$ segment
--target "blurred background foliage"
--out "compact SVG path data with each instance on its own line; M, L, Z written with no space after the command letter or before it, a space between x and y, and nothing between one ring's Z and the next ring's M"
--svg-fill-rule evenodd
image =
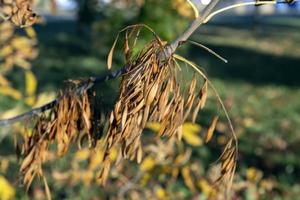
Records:
M239 163L233 187L234 199L294 199L300 195L300 147L300 99L299 80L300 52L299 43L300 19L298 14L274 14L265 16L256 12L252 15L225 15L200 28L192 39L206 45L220 53L229 60L228 64L222 63L201 49L190 45L183 46L179 51L204 68L222 96L232 119L239 138ZM2 21L0 25L0 107L1 118L12 116L52 100L58 89L62 87L64 80L93 75L99 75L106 72L106 56L118 31L130 24L139 23L147 24L166 41L171 41L183 31L193 17L193 11L184 0L169 1L151 0L122 0L106 1L86 0L66 1L71 8L74 2L78 5L72 10L62 10L60 1L36 1L37 11L44 15L44 22L22 30ZM229 130L223 116L217 127L217 132L211 144L204 145L203 137L210 121L218 110L212 94L207 107L200 115L199 124L184 124L183 142L169 141L145 141L144 157L140 165L129 160L113 168L108 186L102 189L95 179L95 171L102 157L101 152L91 152L84 148L58 160L54 155L49 154L45 170L54 199L216 199L219 195L211 184L216 175L217 167L211 168L211 164L216 160L220 152L219 146L225 144L225 135ZM19 161L14 152L18 134L25 134L24 124L17 124L12 127L0 127L0 199L45 199L46 195L43 188L42 181L36 180L28 192L21 186L18 177ZM99 106L106 108L111 107L116 94L119 80L98 84L97 89L103 94ZM146 134L153 135L157 131L159 124L149 124ZM151 33L144 32L139 48L151 38ZM125 61L120 55L114 58L114 66L121 66ZM183 70L187 78L191 77L191 71L187 68ZM117 159L117 151L111 155L113 160Z

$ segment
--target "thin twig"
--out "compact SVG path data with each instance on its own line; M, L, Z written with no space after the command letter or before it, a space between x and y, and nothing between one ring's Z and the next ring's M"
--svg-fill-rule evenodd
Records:
M222 8L214 12L213 12L207 16L205 20L204 19L203 23L207 23L209 21L215 16L219 14L228 10L234 9L235 8L247 6L254 5L271 5L269 4L273 5L277 3L276 1L257 1L253 2L247 2L239 3Z
M191 62L180 56L176 54L174 54L174 58L186 63L192 67L197 73L207 80L209 85L212 89L217 99L221 106L229 125L230 131L231 129L231 134L235 143L235 146L236 150L238 149L238 141L237 136L234 129L233 124L227 110L223 101L213 83L208 79L207 75L204 74L195 63ZM233 174L235 173L232 173L232 175L229 180L227 189L225 195L225 199L227 199L230 197L230 193L229 188L231 188L232 183L233 179ZM235 171L235 167L234 166L233 172ZM237 150L235 153L236 154L237 154Z
M7 126L13 124L17 122L22 121L29 119L32 115L35 115L46 111L52 108L57 104L58 100L59 99L56 99L40 107L36 108L33 109L27 112L22 114L15 117L10 118L6 119L0 120L0 126Z
M187 0L187 1L190 5L192 8L195 15L195 18L198 18L199 16L199 10L198 9L193 2L190 1L192 0Z
M210 80L208 79L207 75L206 75L198 68L196 64L190 61L189 61L182 57L176 54L174 54L174 58L178 59L179 60L188 64L189 65L198 73L204 78L206 79L213 90L225 114L225 118L226 117L229 124L229 127L232 133L234 139L236 143L236 147L238 147L237 138L235 131L233 127L233 124L230 118L227 110L217 90Z
M202 25L204 21L207 17L212 11L218 3L221 0L212 0L205 8L202 12L202 14L197 17L182 34L169 45L166 50L167 57L174 53L179 45L180 43L185 41Z
M211 49L204 45L194 41L190 40L187 41L192 44L202 48L204 49L215 56L221 60L226 63L228 63L228 60L223 57Z

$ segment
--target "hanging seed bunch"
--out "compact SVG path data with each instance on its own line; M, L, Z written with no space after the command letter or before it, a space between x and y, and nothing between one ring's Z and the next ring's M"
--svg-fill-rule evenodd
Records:
M49 127L47 118L41 117L34 128L30 135L24 135L24 142L22 148L22 153L25 157L22 162L20 169L20 171L23 177L23 184L25 185L26 189L27 190L28 190L35 176L43 177L43 174L42 165L47 159L47 155L48 149L50 142L47 135L43 133L48 132L50 131L46 129L50 128Z
M131 37L137 40L139 33L139 28L136 26L127 29L125 35L124 50L124 54L127 59L128 66L127 73L123 75L119 91L119 96L109 118L109 127L105 142L106 146L105 149L103 167L100 173L100 181L103 185L106 183L111 164L110 157L110 152L113 147L118 147L123 158L132 160L136 159L138 163L142 160L142 147L141 142L142 134L147 122L155 122L160 124L159 136L170 138L175 137L181 140L183 123L188 120L195 121L198 113L205 105L208 89L208 81L206 75L202 84L197 91L197 86L198 82L195 76L189 84L187 91L182 89L178 80L178 76L180 68L177 61L178 56L172 56L163 60L161 56L166 44L154 33L154 40L143 49L135 58L132 51L133 47L129 46ZM236 150L229 143L221 157L223 164L222 175L219 180L223 180L224 177L234 172L233 166L235 163ZM206 142L210 141L217 123L218 117L213 120L206 137ZM108 66L111 67L113 52L116 44L116 40L108 57ZM229 149L232 154L227 158L227 152ZM230 163L227 162L230 157Z
M86 139L90 148L95 143L93 137L98 133L91 133L96 129L92 127L96 125L92 120L93 113L90 102L91 95L89 93L85 88L78 94L78 88L73 86L73 87L67 89L63 92L61 92L58 104L51 110L49 114L39 117L33 129L31 134L24 134L24 143L22 148L22 152L25 158L24 159L20 170L24 177L24 184L29 186L35 174L42 175L41 165L45 160L45 155L48 150L49 145L53 143L57 144L57 156L64 156L72 143L77 143L80 149L82 144Z
M193 63L175 54L169 56L165 55L166 44L148 27L144 25L134 25L123 29L120 33L125 33L123 48L126 63L115 105L112 110L107 116L106 122L99 123L99 112L96 112L95 96L90 89L95 79L72 80L65 90L60 93L56 106L49 113L38 118L31 134L24 135L24 144L22 150L24 158L21 169L25 185L29 186L35 175L43 176L41 164L46 161L46 153L52 143L57 145L57 157L65 156L71 144L76 143L80 149L83 142L87 141L89 147L103 152L103 159L99 167L100 171L97 182L104 185L107 181L112 163L116 160L111 160L113 150L119 152L119 156L116 162L120 162L123 159L137 160L138 164L142 161L143 153L142 144L143 132L148 122L158 123L160 127L156 138L181 139L183 124L187 121L195 121L200 110L204 108L207 97L208 88L212 84L201 71L200 75L204 78L202 82L198 81L195 75L185 87L179 80L181 73L180 63L187 64L196 69ZM218 182L227 182L223 180L232 179L235 169L237 152L236 139L232 138L228 143L219 160L222 164L222 172ZM141 30L145 27L153 33L153 40L144 46L141 51L137 51L137 44ZM210 142L219 117L215 117L212 122L207 132L205 141ZM117 45L119 34L113 45L108 57L107 67L111 68L114 50ZM103 129L105 136L101 137Z
M38 19L37 14L33 12L32 7L32 1L30 0L2 0L0 1L1 5L1 11L5 16L8 19L16 26L21 27L25 27L33 25L37 20Z
M227 142L227 143L218 161L221 163L221 174L219 178L215 181L215 184L219 184L224 186L227 190L227 193L229 192L228 189L229 190L233 181L234 175L236 169L237 153L237 141L233 138Z

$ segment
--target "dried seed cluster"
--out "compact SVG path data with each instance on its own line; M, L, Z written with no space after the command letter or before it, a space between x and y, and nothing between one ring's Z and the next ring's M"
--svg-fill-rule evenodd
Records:
M187 92L182 91L176 77L176 63L175 58L171 57L166 60L160 59L159 56L164 48L162 41L158 37L146 47L135 60L128 63L128 72L123 77L119 91L119 97L110 116L108 133L106 139L106 144L103 169L100 175L101 182L105 184L108 174L109 168L111 164L109 158L110 152L113 147L119 146L121 150L123 159L137 159L137 163L141 161L142 157L141 136L147 122L157 122L161 125L157 136L164 136L169 137L176 136L180 139L182 135L182 125L190 116L195 120L200 109L204 107L207 95L207 81L205 81L199 92L196 92L197 81L195 76L191 82ZM130 49L126 38L125 43L126 48L125 55L130 54Z
M223 180L229 180L231 183L235 172L236 167L237 153L237 147L235 143L234 139L230 139L226 145L219 159L221 162L221 175L217 181L215 182L217 183Z
M36 174L42 175L41 164L47 160L45 156L51 143L56 142L57 146L57 155L60 157L66 154L71 143L77 143L80 149L83 141L86 137L90 148L94 142L93 141L92 134L93 129L92 112L89 98L91 97L86 90L82 91L81 95L78 95L74 89L70 89L61 94L61 98L58 104L47 117L43 116L38 119L34 128L32 134L24 134L24 141L22 151L25 156L21 168L21 172L24 176L24 184L28 186Z
M0 1L1 7L1 13L5 14L10 21L15 25L21 27L25 27L33 25L37 20L37 14L33 12L32 7L32 1L30 0L2 0Z
M80 149L83 139L87 138L89 146L103 152L103 157L97 182L104 185L107 181L112 163L112 150L120 152L117 161L124 159L137 160L138 164L142 161L143 152L141 138L147 122L154 122L160 124L157 138L161 137L181 139L183 124L188 120L195 122L199 112L205 105L207 97L209 81L206 76L203 76L203 82L199 85L195 75L186 88L178 81L180 66L177 61L183 61L188 64L183 57L172 55L166 59L163 55L166 44L154 33L154 39L135 55L134 51L141 28L146 27L141 25L127 27L120 32L125 31L124 50L124 55L127 61L125 72L122 77L117 100L112 110L108 115L106 120L107 128L105 129L104 123L100 123L95 111L96 107L92 102L95 98L88 89L90 84L94 79L71 81L71 85L60 95L58 103L47 116L43 116L38 119L32 134L24 135L23 153L25 157L22 164L21 171L24 176L24 182L28 187L35 175L43 176L41 165L46 159L46 154L50 144L57 143L57 156L62 156L67 153L69 146L73 143L77 143ZM237 149L236 138L229 140L219 160L222 164L222 172L218 182L232 179L236 163ZM205 141L210 142L218 120L215 116L208 130ZM108 56L108 67L112 67L112 59L114 50L117 44L116 39ZM105 137L98 133L104 131Z

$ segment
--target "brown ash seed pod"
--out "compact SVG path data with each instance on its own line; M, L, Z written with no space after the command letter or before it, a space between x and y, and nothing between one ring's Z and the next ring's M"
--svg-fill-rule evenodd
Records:
M10 18L10 21L15 25L21 27L25 27L33 25L36 21L37 23L38 18L37 14L33 12L32 7L32 2L28 0L18 0L14 3L16 4L12 4L12 10Z

